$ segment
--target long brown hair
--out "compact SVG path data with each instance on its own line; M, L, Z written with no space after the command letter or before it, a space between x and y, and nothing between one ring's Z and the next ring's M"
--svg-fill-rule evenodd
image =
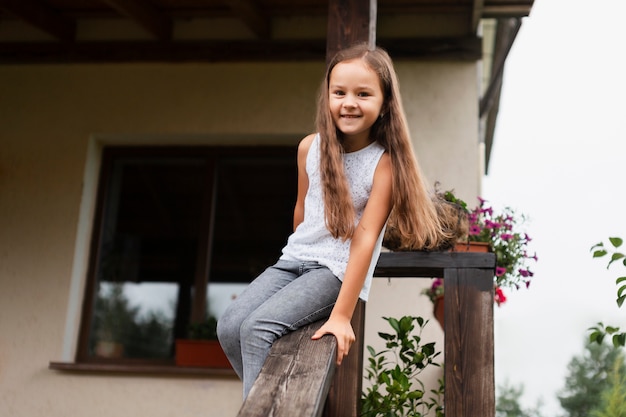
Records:
M336 128L330 112L329 99L329 85L331 72L338 63L354 59L360 59L378 75L384 97L380 118L372 125L370 136L384 147L391 157L393 182L393 208L387 225L394 228L400 235L403 247L430 249L436 248L441 240L446 238L446 232L442 228L434 205L416 160L400 95L397 77L391 59L385 50L379 47L371 50L367 44L358 44L349 48L339 51L329 63L324 80L319 92L316 122L316 127L321 139L320 148L321 152L320 167L324 201L326 226L335 238L349 239L355 230L355 214L343 165L342 133Z

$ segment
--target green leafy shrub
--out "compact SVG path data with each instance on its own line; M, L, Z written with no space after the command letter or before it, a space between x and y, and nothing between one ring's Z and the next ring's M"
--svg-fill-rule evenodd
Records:
M618 237L610 237L609 242L613 248L607 248L608 245L605 246L604 242L600 242L592 246L593 258L601 258L610 255L610 259L607 265L607 270L614 262L619 262L626 268L626 254L616 251L623 245L623 239ZM601 344L606 335L611 335L613 343L615 347L624 347L626 344L626 332L620 332L620 327L606 326L601 322L591 328L590 341ZM621 309L626 299L626 276L621 276L616 279L616 285L618 286L616 303Z
M395 334L379 332L378 334L386 343L386 349L379 352L375 351L371 346L367 347L370 355L366 369L366 378L372 385L362 393L362 417L424 417L433 409L434 416L439 417L444 416L443 405L440 404L444 389L443 380L439 379L439 389L431 390L429 398L425 398L425 386L417 377L429 366L441 366L433 360L442 353L435 350L435 343L422 343L421 336L423 330L428 321L420 317L403 316L400 320L393 318L383 317L393 329Z

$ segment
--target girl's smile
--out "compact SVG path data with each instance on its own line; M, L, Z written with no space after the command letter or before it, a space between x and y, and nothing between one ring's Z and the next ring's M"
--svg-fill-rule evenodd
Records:
M359 58L338 63L332 70L329 81L329 102L330 110L334 123L344 136L344 145L347 151L354 151L366 146L370 143L369 135L372 126L380 116L384 98L378 75Z

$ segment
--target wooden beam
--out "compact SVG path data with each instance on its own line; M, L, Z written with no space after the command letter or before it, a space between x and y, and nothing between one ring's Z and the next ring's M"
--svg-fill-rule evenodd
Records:
M274 343L261 371L236 417L292 417L296 416L309 417L317 417L321 415L336 367L336 338L329 334L316 341L310 339L326 320L322 320L282 336Z
M271 34L271 28L269 19L265 17L259 7L254 3L248 0L222 0L222 2L230 7L232 11L236 14L257 37L261 39L269 39Z
M33 26L45 32L62 41L73 41L76 33L76 22L59 14L47 5L38 0L0 0L0 8L21 19Z
M144 0L101 0L121 14L133 20L155 37L160 40L167 40L171 39L172 31L172 20L156 9L151 4Z
M132 41L97 42L79 42L71 44L65 44L49 42L12 42L0 43L0 64L82 63L158 62L245 62L249 61L262 62L293 61L323 61L326 57L326 41L319 40L251 41L189 41L167 42ZM481 39L474 37L463 37L459 38L431 39L379 39L378 44L385 47L394 60L431 60L476 61L482 58L482 48Z
M491 253L481 253L480 256L475 253L461 252L435 252L408 251L404 252L385 252L381 253L373 276L388 277L386 276L401 277L443 277L445 268L467 268L492 269L495 264L495 254Z
M327 50L327 63L333 57L336 52L352 45L358 42L366 42L373 48L376 43L376 32L377 0L329 0L328 5Z
M527 1L525 2L520 2L520 4L512 4L508 5L502 4L490 4L490 2L486 3L483 9L483 17L488 18L525 17L529 15L534 1Z

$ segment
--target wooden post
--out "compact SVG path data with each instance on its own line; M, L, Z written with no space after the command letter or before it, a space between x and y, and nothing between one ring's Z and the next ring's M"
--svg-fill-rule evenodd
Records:
M376 28L377 0L329 0L328 15L327 38L326 63L328 63L335 53L358 42L366 42L373 48L376 42Z
M352 320L352 326L356 336L356 340L348 355L337 370L327 399L324 411L324 417L357 417L360 413L360 401L362 386L363 352L364 346L365 318L365 302L358 301ZM367 42L371 47L375 47L376 37L377 0L329 0L328 7L328 16L326 62L328 63L337 52L358 42Z
M341 366L337 368L326 402L323 417L356 417L360 415L360 400L362 388L362 380L365 320L365 302L359 300L352 319L352 326L355 332L356 340L351 349L348 355L343 361Z
M446 416L455 417L473 416L480 417L495 417L494 346L493 315L494 294L493 285L493 270L472 268L462 269L446 268L444 272L445 316L445 369L445 408Z

